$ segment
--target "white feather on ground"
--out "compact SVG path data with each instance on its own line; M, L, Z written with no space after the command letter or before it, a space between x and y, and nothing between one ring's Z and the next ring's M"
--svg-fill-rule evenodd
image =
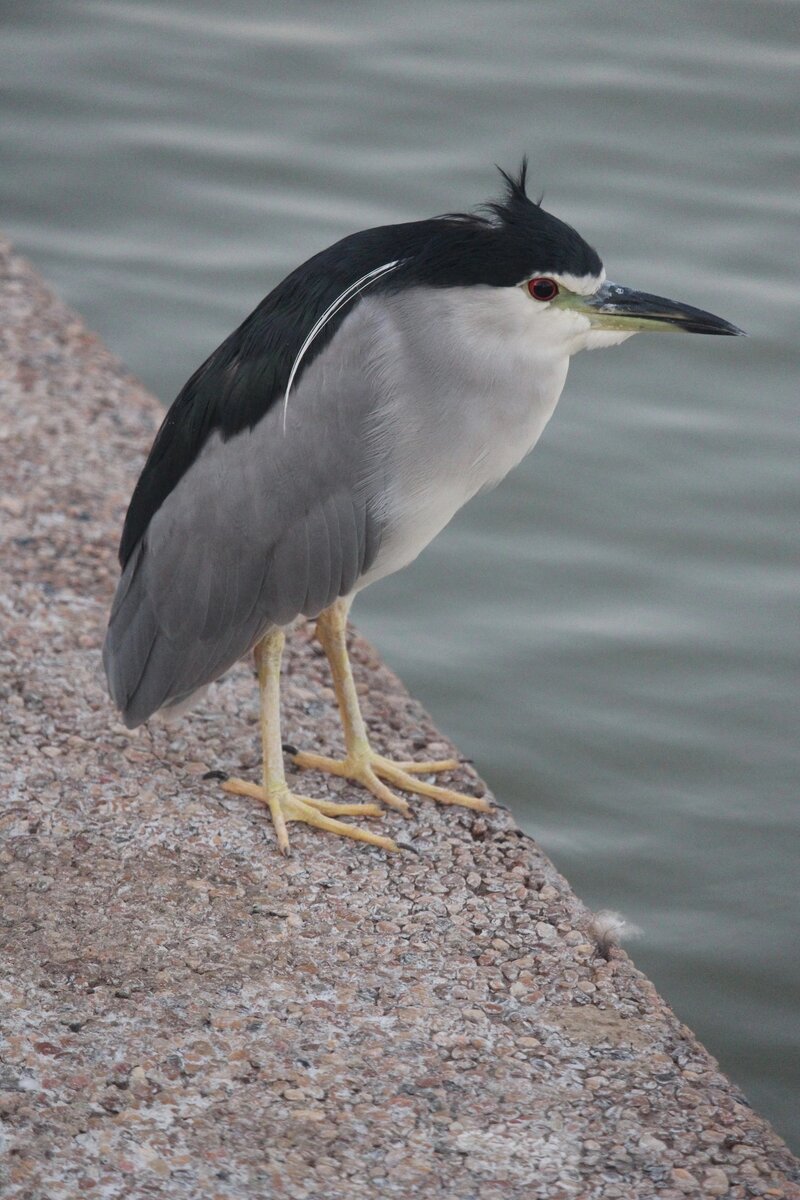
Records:
M596 942L599 951L604 957L608 957L610 950L619 945L624 941L641 937L643 932L639 927L627 921L620 913L609 910L601 910L595 914L589 926L589 932Z

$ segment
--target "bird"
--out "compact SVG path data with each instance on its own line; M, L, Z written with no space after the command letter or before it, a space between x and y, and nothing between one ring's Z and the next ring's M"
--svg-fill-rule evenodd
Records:
M575 229L528 196L526 158L516 172L501 171L503 195L475 209L358 231L315 254L286 277L190 377L167 412L131 497L118 550L121 572L102 653L110 694L127 727L182 713L241 658L253 652L258 676L262 765L260 782L228 778L224 790L262 802L270 810L279 852L290 853L287 823L297 821L392 852L397 842L342 817L373 817L384 811L376 801L407 814L404 792L485 812L489 801L421 779L457 768L456 760L392 762L371 745L353 678L346 641L349 608L358 592L410 564L470 498L500 482L534 447L555 410L573 353L613 346L644 330L736 336L743 331L708 312L608 281L600 255ZM330 667L342 724L345 753L340 759L301 749L292 756L296 767L334 774L368 789L372 802L341 804L300 794L287 783L280 723L280 674L285 635L300 618L312 619Z

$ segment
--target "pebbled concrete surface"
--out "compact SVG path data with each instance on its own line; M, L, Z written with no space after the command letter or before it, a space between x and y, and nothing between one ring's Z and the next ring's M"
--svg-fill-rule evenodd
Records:
M206 771L257 773L256 689L250 665L241 664L176 728L127 732L115 721L101 679L99 649L116 575L115 547L127 499L159 417L159 407L8 247L0 242L0 661L2 1030L0 1190L5 1200L138 1197L289 1198L445 1197L460 1200L717 1196L799 1198L798 1163L619 948L600 946L589 913L543 854L501 807L486 818L418 802L411 822L388 813L381 825L418 852L391 856L293 825L294 858L278 858L268 817L254 802L226 796ZM445 756L451 749L367 644L356 638L354 653L375 744L389 753ZM338 726L323 660L304 626L291 639L285 674L286 739L307 747L338 745ZM359 794L347 785L308 775L303 785L315 795ZM466 768L453 782L480 790L480 781Z

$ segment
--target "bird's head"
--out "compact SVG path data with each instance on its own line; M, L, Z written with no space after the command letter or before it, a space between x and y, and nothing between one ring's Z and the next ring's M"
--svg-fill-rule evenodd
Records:
M494 300L514 326L515 333L529 339L544 353L568 356L580 350L616 345L638 332L679 332L737 336L743 331L723 319L689 305L609 282L599 254L571 227L530 199L526 191L527 164L524 159L517 177L501 172L507 185L503 200L488 204L481 215L449 215L432 222L433 237L410 258L398 264L397 284L418 282L435 287L471 286L495 288ZM386 281L389 288L394 285L391 275Z
M743 332L729 322L694 307L608 282L600 256L577 231L530 199L526 190L527 163L524 159L516 177L501 171L507 187L504 197L473 213L452 213L425 220L373 228L352 234L305 262L265 299L242 329L241 336L257 331L262 349L265 335L275 337L274 378L286 381L283 396L284 428L292 387L362 299L409 293L414 298L414 334L430 341L444 360L462 360L473 353L489 376L495 377L499 363L525 363L537 369L551 395L563 385L569 357L579 350L615 345L640 331L664 331L736 335Z

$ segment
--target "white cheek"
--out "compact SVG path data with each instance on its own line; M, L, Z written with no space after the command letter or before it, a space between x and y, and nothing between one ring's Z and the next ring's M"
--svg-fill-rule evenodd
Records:
M583 348L590 350L609 347L619 345L634 335L635 331L628 332L607 330L591 329L583 338Z
M541 353L558 357L562 356L567 357L584 348L587 338L591 333L591 326L589 318L583 314L555 307L549 307L534 312L534 319L530 322L532 339L537 343Z
M536 338L543 352L548 349L557 353L571 356L580 351L610 347L620 344L632 336L634 332L594 329L589 316L578 312L553 307L538 313L534 324Z

